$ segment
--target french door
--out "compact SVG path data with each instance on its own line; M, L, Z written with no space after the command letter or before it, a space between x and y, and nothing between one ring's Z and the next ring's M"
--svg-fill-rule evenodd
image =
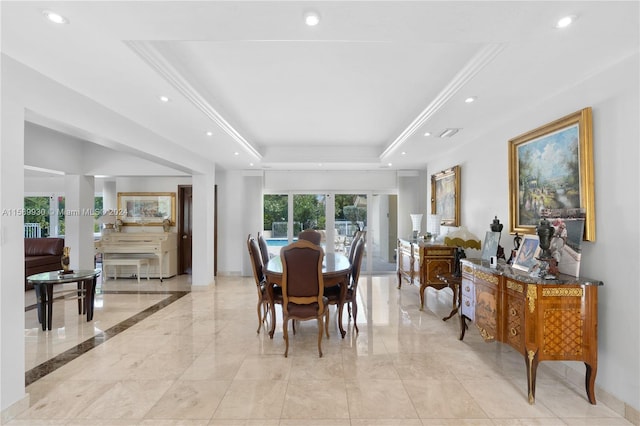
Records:
M353 236L357 230L366 231L366 248L363 258L361 272L380 273L395 271L395 252L397 236L397 196L393 194L367 193L307 193L291 192L275 194L264 194L263 232L271 254L277 255L281 247L297 239L298 233L304 229L316 229L324 235L321 244L326 252L335 252L348 253Z

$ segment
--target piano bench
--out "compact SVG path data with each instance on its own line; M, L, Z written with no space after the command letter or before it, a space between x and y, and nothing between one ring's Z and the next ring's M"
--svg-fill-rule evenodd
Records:
M149 262L151 259L151 257L115 257L111 256L103 256L102 262L103 274L103 279L105 282L108 278L108 274L106 272L106 266L113 266L115 270L113 276L114 280L117 279L117 266L137 266L137 280L140 285L140 270L142 265L146 265L146 277L149 281Z

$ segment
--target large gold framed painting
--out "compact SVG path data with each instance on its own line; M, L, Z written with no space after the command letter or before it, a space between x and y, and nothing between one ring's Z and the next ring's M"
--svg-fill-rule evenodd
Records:
M592 125L592 109L588 107L509 140L509 204L511 233L534 234L542 217L579 217L585 219L584 240L595 241L595 212Z

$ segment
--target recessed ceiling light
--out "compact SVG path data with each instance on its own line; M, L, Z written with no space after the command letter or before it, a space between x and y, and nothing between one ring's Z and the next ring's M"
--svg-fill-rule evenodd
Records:
M439 136L441 138L445 138L450 137L456 134L460 129L456 128L447 128L449 129L445 129Z
M320 18L318 13L314 11L310 11L305 13L304 17L305 23L308 26L315 26L319 24Z
M431 133L429 132L425 132L424 135L426 137L431 136Z
M323 164L322 163L318 163L317 165L318 167L322 167Z
M471 97L469 97L465 99L465 103L470 103L474 102L477 98L478 97L473 96Z
M570 15L562 18L558 20L556 24L556 28L565 28L572 24L576 19L577 17L574 15Z
M392 165L392 164L390 161L388 164L388 167L391 167Z
M169 102L170 99L166 96L159 96L160 101L161 101L165 103Z
M249 163L249 166L252 167L254 166L254 163Z
M46 10L42 12L45 17L50 21L57 24L68 24L69 20L63 16L57 13L50 11Z
M402 154L400 155L406 155L406 152L404 151L400 153Z
M234 155L237 156L239 155L239 152L234 152Z
M207 131L206 134L208 136L212 136L213 134L213 132L209 131Z

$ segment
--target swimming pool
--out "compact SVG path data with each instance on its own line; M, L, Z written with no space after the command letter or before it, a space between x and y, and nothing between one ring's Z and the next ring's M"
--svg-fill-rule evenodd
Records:
M288 245L288 240L285 238L266 238L267 245L269 246L278 247L282 247Z

